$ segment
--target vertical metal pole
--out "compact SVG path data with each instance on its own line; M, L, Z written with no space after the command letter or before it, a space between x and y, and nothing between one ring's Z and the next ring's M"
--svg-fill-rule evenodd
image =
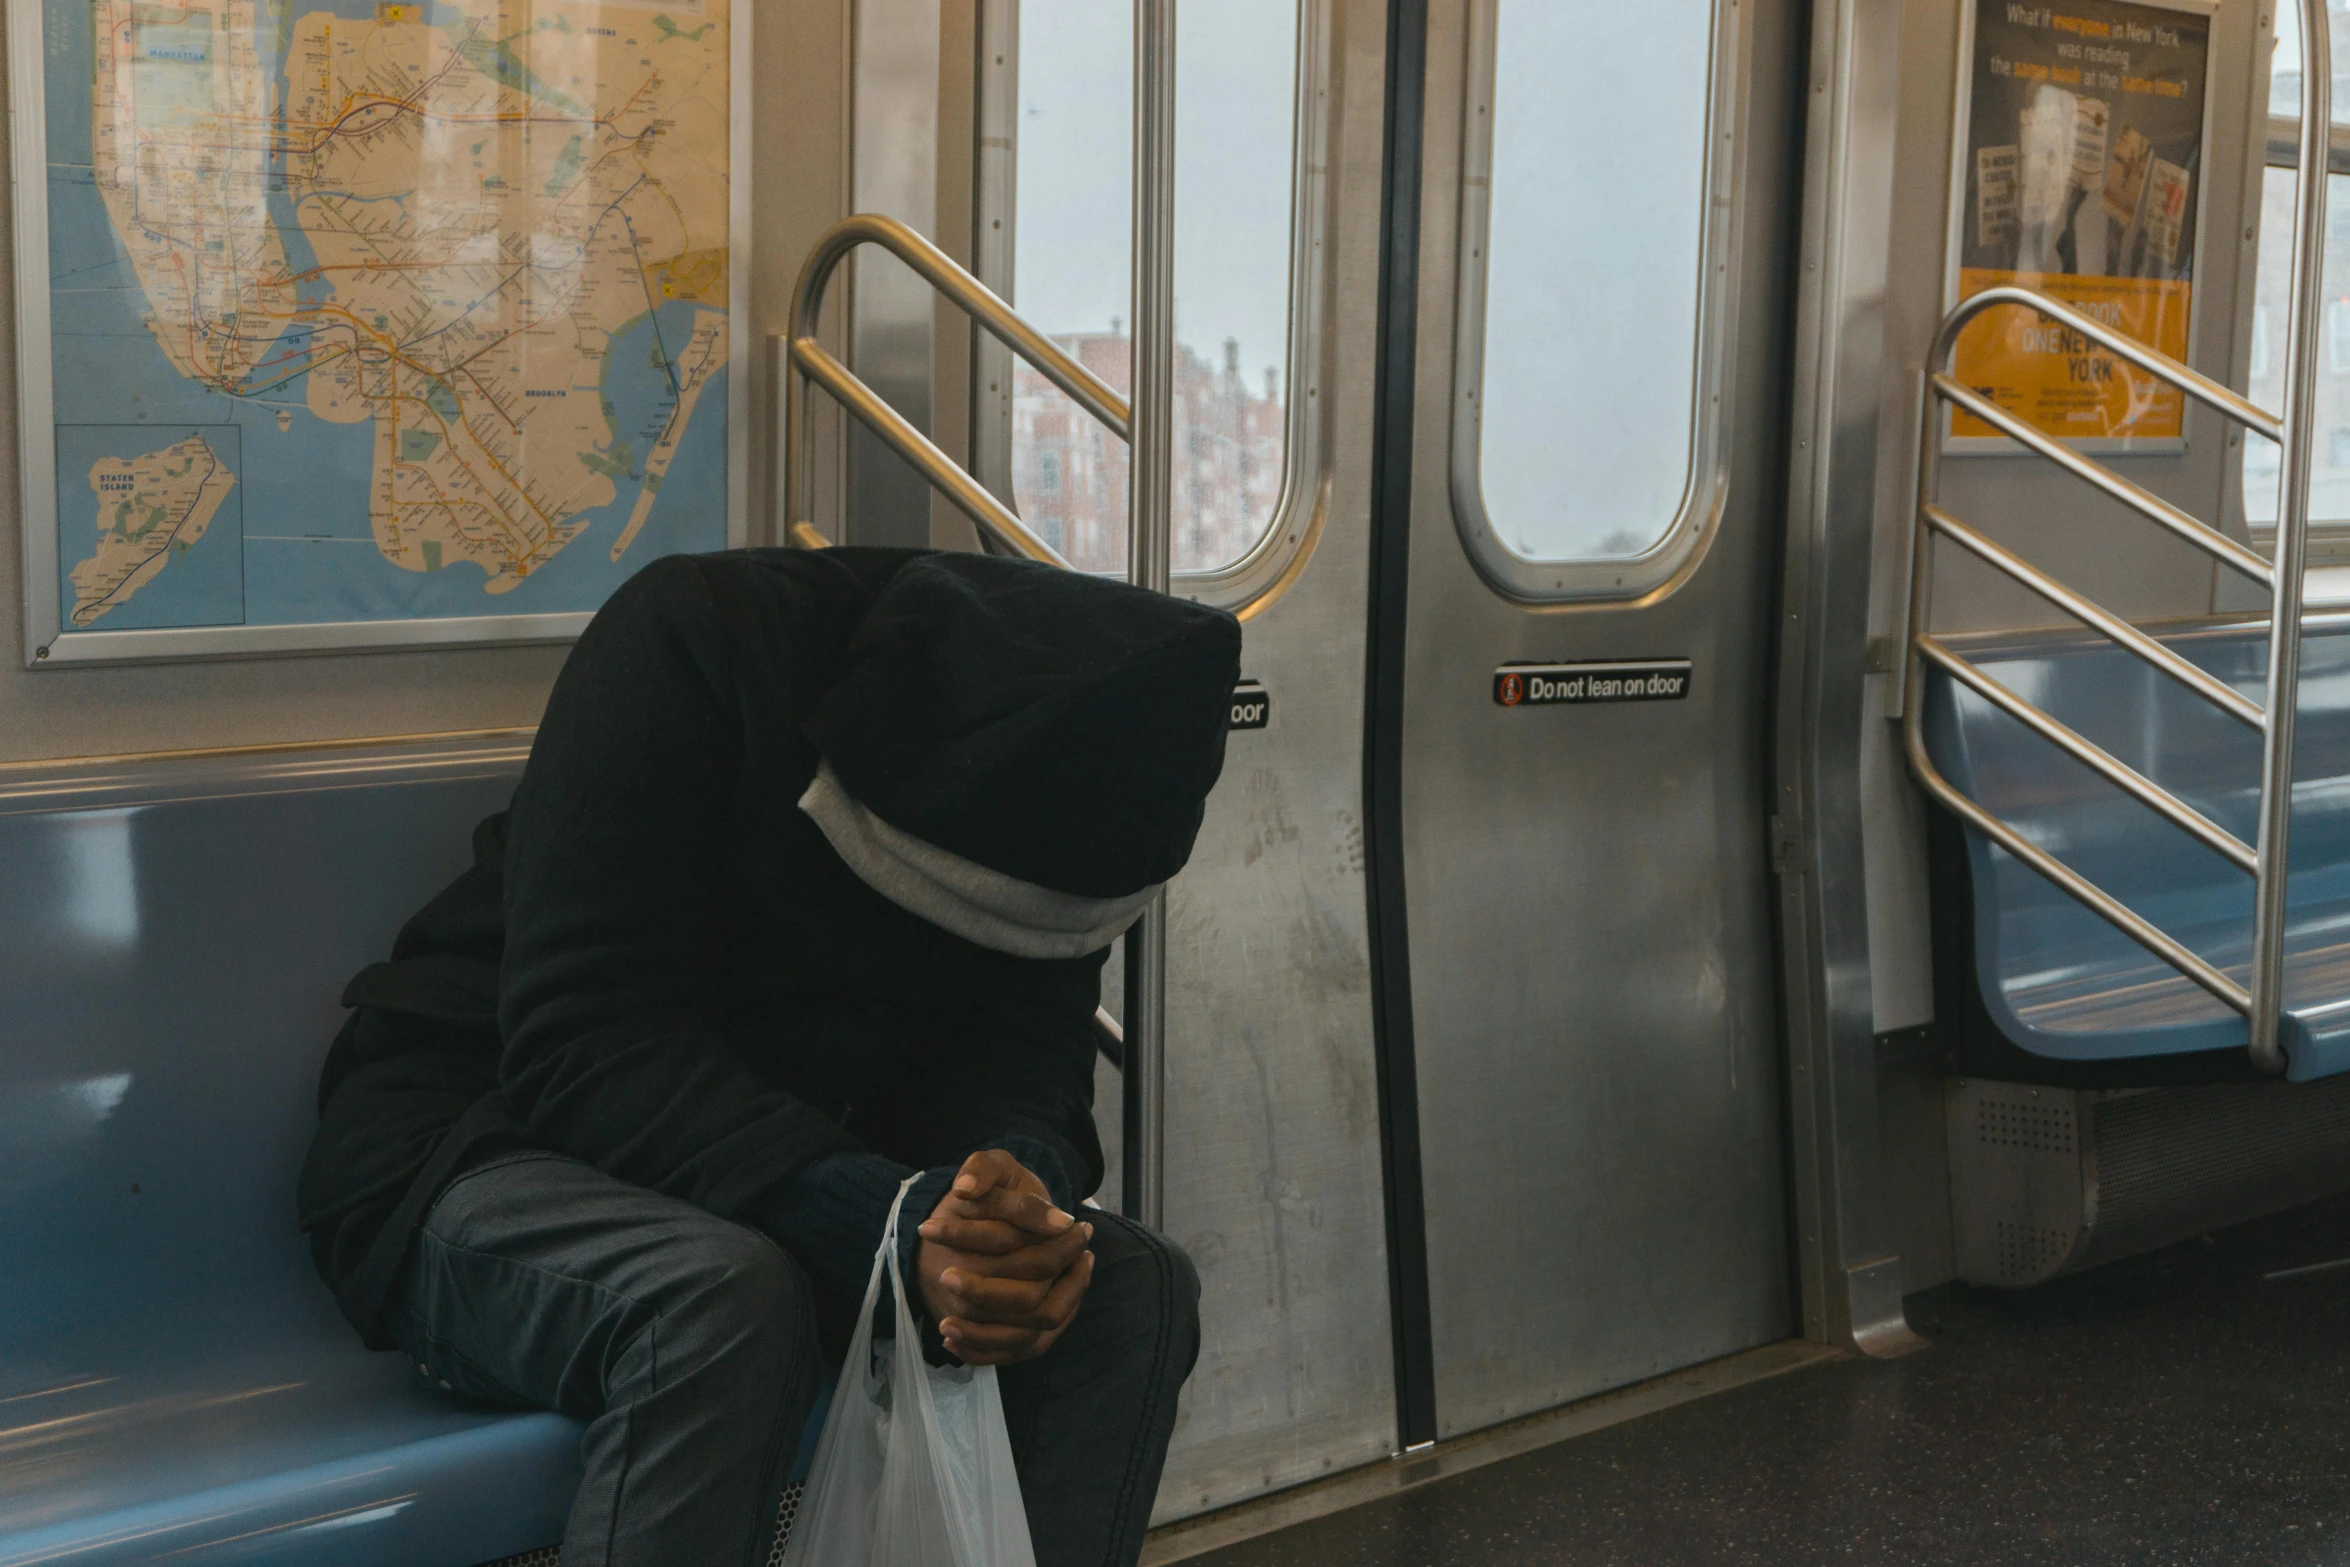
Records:
M1017 300L1015 271L1018 163L1018 82L1019 0L981 0L976 192L972 271L1003 300ZM988 331L971 331L972 472L1001 502L1018 509L1012 479L1012 443L1015 355Z
M775 376L780 386L775 507L771 535L765 542L773 546L791 543L793 524L804 521L814 523L809 496L813 489L807 470L807 449L805 391L790 355L791 330L771 337Z
M1938 500L1940 467L1949 414L1948 407L1933 389L1932 378L1947 367L1942 337L1937 336L1936 351L1925 364L1924 407L1918 461L1918 480L1913 503L1909 598L1902 648L1904 659L1899 714L1909 734L1916 735L1921 725L1923 662L1917 647L1917 636L1932 629L1929 624L1933 571L1934 534L1925 522L1926 508Z
M935 241L940 234L937 213L941 23L939 0L854 0L850 212L887 214ZM868 248L851 261L853 286L847 301L849 361L859 378L926 435L941 438L934 419L936 294L893 256ZM932 491L881 439L855 423L848 437L841 543L923 547L931 545Z
M1129 576L1137 584L1165 593L1170 585L1171 473L1174 343L1173 235L1175 212L1175 148L1176 0L1135 0L1133 259L1134 359Z
M1176 0L1135 0L1132 216L1133 328L1128 574L1131 582L1161 593L1170 587L1173 368L1173 271ZM1124 1194L1127 1214L1156 1229L1164 1224L1164 1159L1166 917L1163 892L1147 909L1127 937L1127 1052L1124 1079L1128 1101L1129 1169L1135 1177Z
M805 257L792 294L785 331L773 338L777 375L781 383L781 433L774 544L793 544L796 524L815 524L815 501L813 400L805 377L793 363L791 349L795 338L818 338L823 305L830 278L845 247L833 232Z
M2331 128L2331 45L2327 0L2302 0L2302 104L2295 233L2293 313L2284 428L2283 485L2276 542L2261 792L2249 1031L2250 1058L2262 1070L2279 1073L2287 1066L2280 1041L2294 748L2300 668L2304 573L2316 387L2316 360Z

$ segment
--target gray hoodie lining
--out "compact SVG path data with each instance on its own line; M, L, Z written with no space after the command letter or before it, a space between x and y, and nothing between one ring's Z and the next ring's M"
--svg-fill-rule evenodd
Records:
M797 804L815 823L844 862L871 888L903 909L977 945L1023 958L1066 959L1101 950L1131 925L1159 889L1158 883L1121 898L1093 899L1059 892L992 870L904 832L870 812L846 791L826 760Z

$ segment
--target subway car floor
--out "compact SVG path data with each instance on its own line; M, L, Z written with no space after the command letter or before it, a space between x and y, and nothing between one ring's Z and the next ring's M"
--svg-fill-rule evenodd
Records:
M1932 1347L1894 1362L1839 1358L1630 1421L1190 1559L1194 1567L1528 1567L1538 1564L1733 1564L1775 1567L1834 1562L2000 1567L2168 1564L2299 1567L2350 1563L2350 1198L2344 1196L2017 1293L1949 1286L1912 1297L1908 1313Z

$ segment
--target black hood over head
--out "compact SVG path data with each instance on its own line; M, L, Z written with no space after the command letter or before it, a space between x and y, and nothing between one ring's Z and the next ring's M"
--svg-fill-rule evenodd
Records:
M1113 581L1024 561L965 553L937 553L913 559L890 576L841 653L836 677L803 726L850 795L886 822L947 851L1023 881L1084 898L1124 897L1172 876L1187 860L1223 761L1231 695L1239 675L1241 628L1230 613Z

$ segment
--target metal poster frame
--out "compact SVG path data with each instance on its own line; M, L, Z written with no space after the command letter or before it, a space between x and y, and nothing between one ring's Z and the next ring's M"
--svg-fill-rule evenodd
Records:
M1965 233L1978 11L1993 0L1960 0L1956 56L1942 307L1945 314L1961 303L1961 257ZM2211 178L2209 159L2218 97L2212 72L2222 0L2112 0L2145 9L2169 11L2202 18L2207 28L2203 68L2204 86L2195 200L2195 224L2189 264L2188 328L2184 361L2192 366L2202 345L2204 312L2201 288L2210 254L2208 228L2202 204ZM2183 454L2187 449L2187 409L2182 403L2179 436L2058 438L2071 449L2089 454L2143 456ZM1955 411L1937 425L1942 453L1952 456L2030 456L2028 451L2002 436L1955 436Z
M45 0L7 0L13 230L25 666L43 668L415 648L451 648L560 643L577 637L594 611L540 612L256 626L218 626L63 633L58 577L57 475L48 196ZM748 541L752 499L750 478L751 394L756 376L751 327L751 135L753 7L749 0L730 0L728 178L727 544L739 548Z

